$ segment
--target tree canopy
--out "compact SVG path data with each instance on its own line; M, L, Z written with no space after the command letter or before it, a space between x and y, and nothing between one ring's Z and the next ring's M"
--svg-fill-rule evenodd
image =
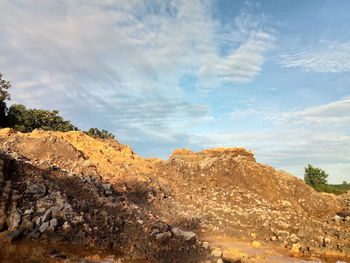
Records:
M310 163L305 169L304 179L305 183L309 185L314 187L316 186L323 185L327 184L327 179L329 175L325 173L325 171L319 168L315 168Z
M0 127L6 127L7 125L7 118L6 120L7 109L6 100L10 100L10 94L7 90L11 88L11 86L10 82L3 79L2 80L2 75L0 72Z
M24 132L30 132L36 129L65 132L69 131L78 130L70 121L66 121L60 116L58 111L54 110L53 111L38 109L26 109L25 105L19 104L12 104L8 111L8 118L9 126L19 131Z

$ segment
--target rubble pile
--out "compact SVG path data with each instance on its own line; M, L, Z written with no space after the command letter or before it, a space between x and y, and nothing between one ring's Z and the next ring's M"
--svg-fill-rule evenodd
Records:
M187 149L176 149L168 160L140 158L130 147L113 140L94 139L81 132L69 132L65 133L36 131L24 134L8 129L2 129L0 135L0 238L12 241L23 238L53 242L78 243L87 246L105 247L122 251L129 257L146 259L152 262L224 262L230 262L220 251L212 250L207 242L200 241L202 235L225 235L257 243L261 242L284 248L301 255L317 255L326 254L344 256L350 256L350 193L339 197L318 193L299 179L287 173L256 162L253 152L240 148L219 148L206 150L196 153ZM236 259L244 262L250 259Z

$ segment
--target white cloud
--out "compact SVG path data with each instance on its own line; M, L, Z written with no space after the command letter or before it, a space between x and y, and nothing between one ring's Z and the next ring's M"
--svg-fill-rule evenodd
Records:
M335 42L324 41L321 47L316 48L309 48L305 50L295 52L291 52L286 54L281 55L279 63L284 67L300 67L307 71L330 73L350 72L350 41L345 42L341 42L333 41Z
M257 131L248 131L237 133L211 133L203 134L202 142L206 142L206 147L228 147L239 146L254 150L258 161L271 165L277 168L286 170L298 176L302 177L304 167L309 163L326 170L330 175L329 181L335 184L347 179L350 168L350 98L345 98L325 104L300 110L285 112L277 112L270 109L256 109L252 108L236 110L231 113L230 117L234 120L241 122L247 119L251 120L252 118L256 121L267 124L264 130L261 126Z
M279 114L270 114L266 116L266 118L278 123L292 125L301 125L299 124L308 125L320 125L324 126L339 125L349 125L350 121L350 99L346 98L341 100L330 102L330 103L308 108L302 110L286 112Z

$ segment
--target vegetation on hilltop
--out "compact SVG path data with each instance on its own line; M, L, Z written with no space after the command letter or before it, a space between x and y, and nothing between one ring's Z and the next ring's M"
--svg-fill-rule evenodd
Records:
M26 109L25 105L19 104L14 104L10 106L7 115L8 123L9 127L11 127L19 131L24 132L30 132L35 129L39 129L49 131L60 131L65 132L69 131L78 130L79 129L70 123L72 122L64 120L60 115L59 117L59 112L55 110L53 111L37 109Z
M37 129L48 131L61 131L59 132L75 131L79 129L68 120L64 120L57 110L49 111L51 110L37 109L27 109L23 104L13 104L8 108L6 103L11 97L8 90L11 88L10 82L2 79L2 75L0 72L0 127L9 127L22 132L30 132ZM110 138L114 139L114 135L105 130L100 131L98 128L91 128L87 131L83 131L87 134L95 138L101 138L106 139Z
M91 128L87 131L84 131L84 133L92 137L97 138L104 138L102 139L113 138L113 139L115 138L113 134L110 133L106 130L102 129L101 131L97 128Z
M319 168L313 167L310 163L306 168L305 166L304 182L314 188L316 191L321 192L331 193L339 195L344 193L350 190L350 184L345 181L341 184L328 184L327 178L330 176L323 170Z

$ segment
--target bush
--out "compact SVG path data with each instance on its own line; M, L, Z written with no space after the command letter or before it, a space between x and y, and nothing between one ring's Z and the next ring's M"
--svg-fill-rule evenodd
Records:
M101 131L97 128L90 128L89 130L84 132L86 134L92 137L96 138L109 139L109 138L114 139L115 137L114 135L105 130L101 130Z

